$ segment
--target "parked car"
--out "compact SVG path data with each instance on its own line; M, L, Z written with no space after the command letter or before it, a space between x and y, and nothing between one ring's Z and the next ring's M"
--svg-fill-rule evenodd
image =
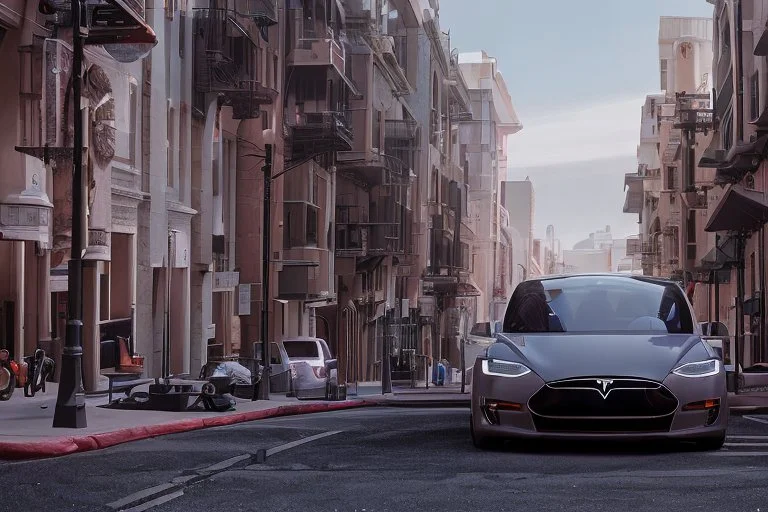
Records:
M270 353L271 372L273 376L284 375L288 378L280 381L280 383L289 385L289 390L299 398L325 398L327 385L336 385L337 377L336 360L331 357L330 349L324 339L311 337L285 337L279 341L272 343ZM269 382L278 384L278 378Z
M517 287L509 303L502 329L496 340L475 362L471 396L471 434L476 447L490 447L505 439L540 438L621 439L637 438L691 440L704 449L719 449L724 443L728 419L726 376L722 359L709 343L702 339L702 332L689 301L680 285L670 281L633 275L611 274L560 276L525 281Z

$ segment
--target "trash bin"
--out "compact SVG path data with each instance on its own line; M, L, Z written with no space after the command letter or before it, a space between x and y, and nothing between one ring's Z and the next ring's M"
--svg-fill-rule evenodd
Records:
M438 363L437 368L437 378L435 384L439 386L443 386L445 383L446 373L446 369L444 364L442 363Z

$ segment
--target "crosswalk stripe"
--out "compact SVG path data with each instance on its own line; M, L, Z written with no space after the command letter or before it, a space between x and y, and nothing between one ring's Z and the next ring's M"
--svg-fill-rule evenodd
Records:
M768 419L764 418L760 418L752 416L746 416L746 415L742 418L749 420L765 424L768 424Z
M763 452L753 451L749 452L733 451L720 451L716 452L711 452L706 455L712 456L731 457L747 457L768 456L768 452Z

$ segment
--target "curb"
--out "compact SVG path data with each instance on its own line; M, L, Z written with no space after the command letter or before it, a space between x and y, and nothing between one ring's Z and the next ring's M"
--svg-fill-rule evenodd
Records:
M66 436L43 441L24 443L0 442L0 460L25 460L55 457L106 448L120 444L165 435L223 426L269 418L334 411L377 405L373 402L361 400L352 402L285 405L265 410L231 414L223 416L186 419L163 424L125 428L109 432L79 436Z
M735 416L740 416L754 414L768 414L768 406L737 406L729 408L730 415Z
M454 400L436 399L397 399L378 398L369 400L369 401L378 406L387 407L411 407L434 408L469 408L471 404L470 399L458 399Z

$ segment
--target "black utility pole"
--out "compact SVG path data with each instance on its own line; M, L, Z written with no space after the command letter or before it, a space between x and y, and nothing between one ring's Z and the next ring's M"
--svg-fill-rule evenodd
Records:
M72 93L74 117L72 194L72 236L71 255L68 265L68 316L65 345L62 355L62 366L54 417L53 427L70 428L85 428L87 424L84 392L82 384L82 333L83 329L82 314L82 254L85 249L85 242L83 229L84 211L82 171L83 159L83 127L81 107L82 68L84 39L82 19L82 8L80 0L71 0L73 35Z
M743 296L744 298L745 264L744 258L745 254L746 237L743 233L739 233L736 238L737 248L737 297L735 302L736 324L736 335L734 339L735 345L735 359L734 363L735 384L734 393L739 394L739 381L740 371L739 367L742 359L742 348L744 341L745 329Z
M270 348L268 336L268 313L270 297L269 290L270 275L269 270L270 251L271 211L272 154L272 144L265 144L265 164L262 168L264 181L264 195L262 233L262 299L261 322L262 355L264 368L259 393L259 399L269 400L270 388L269 378L270 374Z

